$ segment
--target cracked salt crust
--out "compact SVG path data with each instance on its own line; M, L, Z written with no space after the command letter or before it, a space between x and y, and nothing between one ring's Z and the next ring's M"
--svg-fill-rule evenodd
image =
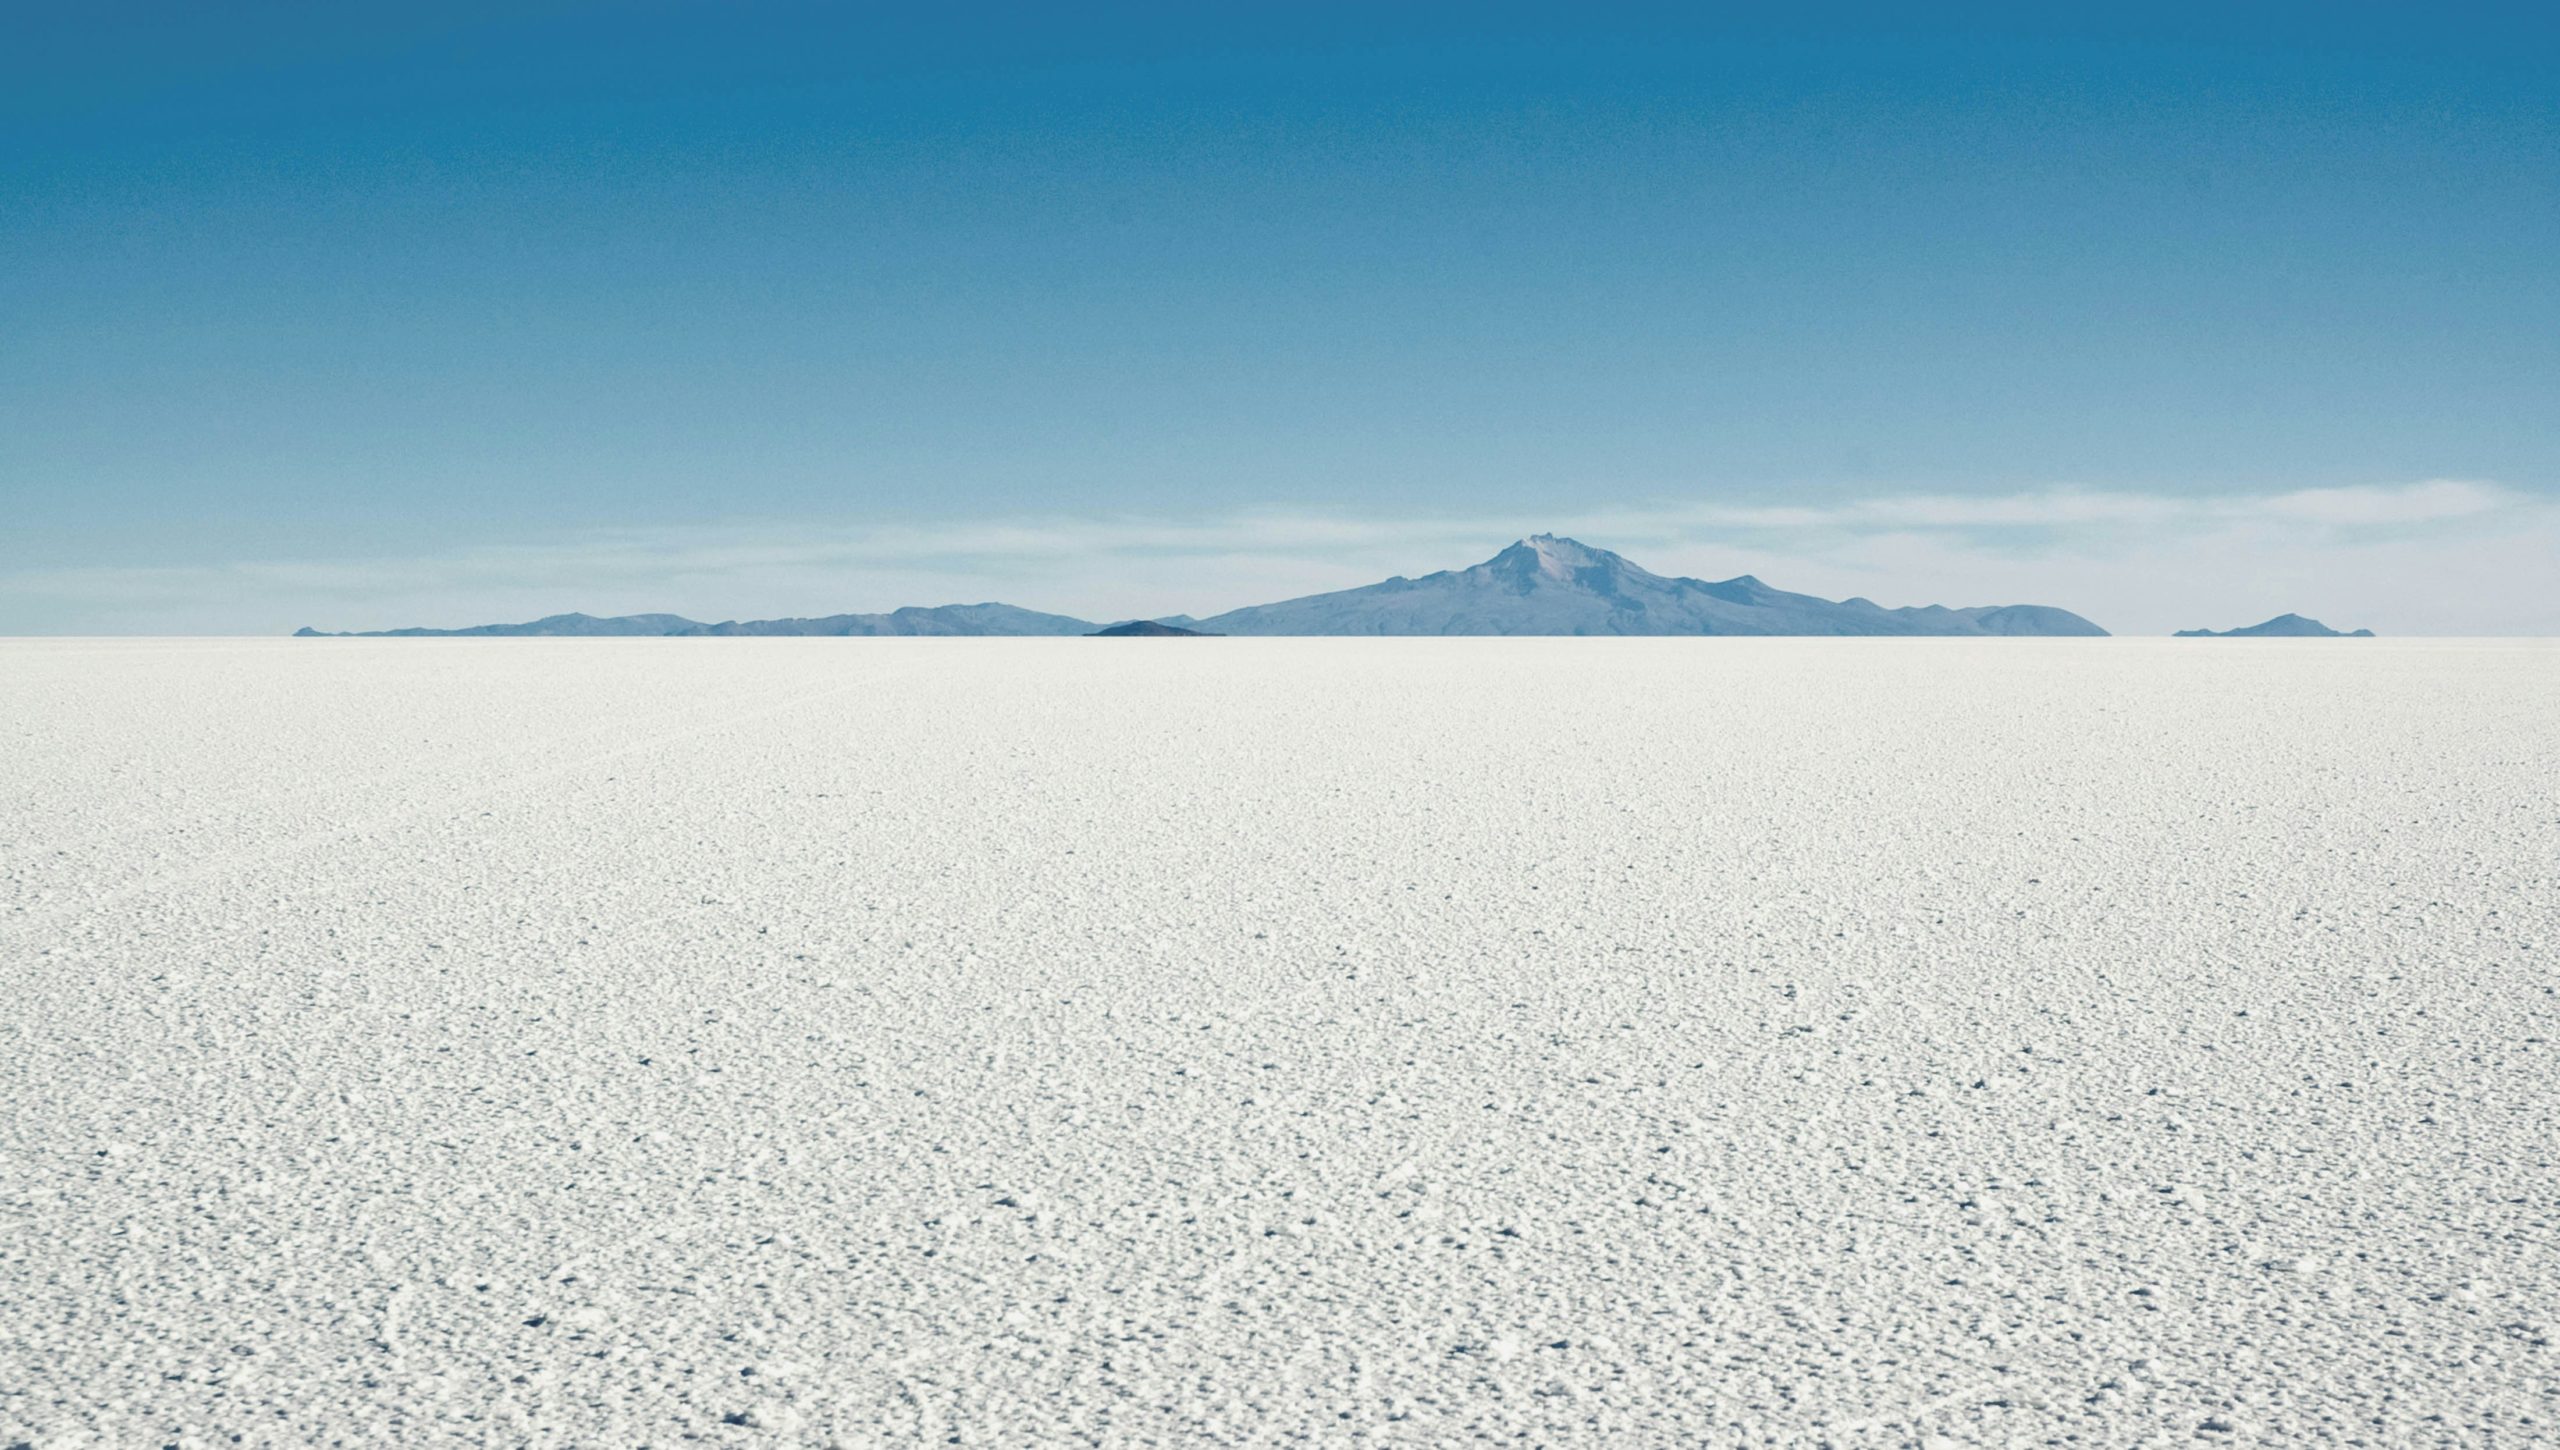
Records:
M2543 642L2292 644L2223 651L2138 641L672 641L0 641L0 1162L0 1444L1428 1444L2532 1444L2555 1436L2555 913L2560 913L2560 652Z

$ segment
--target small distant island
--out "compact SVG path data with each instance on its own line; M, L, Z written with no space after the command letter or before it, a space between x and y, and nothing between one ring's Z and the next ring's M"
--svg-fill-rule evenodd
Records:
M2375 638L2372 630L2339 631L2313 619L2294 613L2286 613L2252 626L2220 631L2205 629L2180 630L2173 637L2180 638Z
M1133 620L1090 632L1086 637L1217 637L1214 632L1178 626L1154 620Z

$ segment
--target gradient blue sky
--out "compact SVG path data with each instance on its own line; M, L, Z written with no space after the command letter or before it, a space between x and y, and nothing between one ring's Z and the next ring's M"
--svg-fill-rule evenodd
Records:
M2300 609L2395 632L2560 632L2560 24L2509 9L2332 6L2089 17L2037 10L1657 12L1584 7L952 8L789 5L107 6L17 7L0 27L0 631L216 632L474 622L577 608L744 617L992 598L1101 616L1215 608L1474 561L1529 529L1570 531L1657 568L1909 603L2055 602L2142 633Z

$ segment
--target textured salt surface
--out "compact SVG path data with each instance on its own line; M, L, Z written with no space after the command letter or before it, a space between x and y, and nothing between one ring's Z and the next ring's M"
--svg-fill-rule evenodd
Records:
M2541 1443L2556 1434L2560 952L2560 651L2545 644L1728 641L864 641L0 643L1 1443L1253 1443Z

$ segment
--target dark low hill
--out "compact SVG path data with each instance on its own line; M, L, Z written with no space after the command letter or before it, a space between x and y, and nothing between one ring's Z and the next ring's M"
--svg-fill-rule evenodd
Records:
M1212 632L1173 625L1155 620L1133 620L1091 632L1088 637L1214 637Z

